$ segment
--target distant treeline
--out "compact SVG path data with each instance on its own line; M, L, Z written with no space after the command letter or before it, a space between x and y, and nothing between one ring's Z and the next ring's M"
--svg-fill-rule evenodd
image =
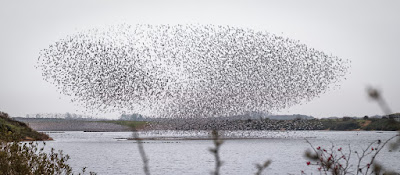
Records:
M89 115L85 115L72 113L66 112L68 113L42 113L32 114L28 114L24 117L15 117L13 118L20 119L28 118L31 119L58 119L75 120L86 120L91 121L95 120L96 121L101 120L105 120L103 119L94 117Z
M140 114L122 114L119 119L119 120L134 121L145 121L149 119Z

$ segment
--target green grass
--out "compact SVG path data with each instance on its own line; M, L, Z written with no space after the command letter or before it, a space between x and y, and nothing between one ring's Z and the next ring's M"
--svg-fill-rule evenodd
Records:
M370 124L364 127L363 129L366 130L380 130L391 131L395 131L400 130L400 122L398 122L392 119L372 119Z
M360 129L361 127L360 122L359 122L356 120L351 120L333 119L321 119L321 121L325 129L334 130L351 130Z
M321 121L324 127L324 129L333 130L368 130L366 131L374 130L391 131L395 131L400 130L400 122L398 122L392 119L323 119L319 120Z
M0 140L14 141L15 140L47 140L51 139L48 135L41 133L38 132L32 129L26 124L22 122L16 121L8 117L8 114L1 112L0 113ZM9 140L5 138L10 138L9 135L12 135L13 140Z

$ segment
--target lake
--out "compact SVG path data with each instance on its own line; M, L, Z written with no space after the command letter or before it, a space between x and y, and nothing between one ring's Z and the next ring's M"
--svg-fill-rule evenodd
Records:
M311 148L305 139L309 140L315 147L320 146L324 148L330 148L333 143L337 148L342 147L344 152L348 152L350 146L352 152L366 148L368 144L378 139L384 141L398 133L396 132L356 131L238 131L223 133L229 137L242 138L249 137L253 139L239 139L225 140L220 150L220 155L223 162L221 169L221 174L252 174L256 172L255 163L261 163L269 159L273 162L264 172L264 174L299 174L303 171L308 174L319 174L316 166L307 166L307 160L304 156L304 151ZM79 172L83 167L87 167L87 171L91 171L101 174L144 174L142 168L143 164L138 149L137 141L124 139L132 137L132 133L128 132L82 132L72 131L70 132L53 132L47 133L55 140L46 142L46 150L52 147L58 150L62 150L71 157L69 163L75 172ZM152 132L140 133L140 137L165 137L161 140L145 140L143 145L149 160L151 174L160 175L169 174L173 175L180 174L209 174L213 171L215 164L213 155L208 150L214 146L212 140L200 139L207 136L208 132L199 132L156 131ZM400 172L400 154L399 150L391 152L387 148L382 150L376 159L388 169ZM354 164L358 161L356 154L352 154L350 162ZM201 138L190 140L181 138Z

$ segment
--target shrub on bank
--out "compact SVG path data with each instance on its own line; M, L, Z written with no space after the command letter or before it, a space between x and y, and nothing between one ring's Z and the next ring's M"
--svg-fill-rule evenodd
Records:
M61 174L71 174L73 169L66 163L70 157L68 155L64 155L62 151L55 152L55 150L51 149L50 153L44 153L44 147L39 148L37 142L22 143L14 141L16 142L1 142L0 155L0 173L1 175L5 174L9 175L18 174L40 174L44 175Z
M400 130L400 122L398 122L392 119L374 119L369 121L371 121L371 123L363 128L363 129L368 130L380 130L391 131L395 131Z
M31 140L29 141L38 140L48 140L52 139L47 135L42 133L40 133L32 129L26 124L22 122L16 121L10 118L9 118L8 114L0 111L0 140L10 139L10 135L6 137L7 134L12 133L13 137L17 137L18 135L18 138L12 138L12 139L21 140Z
M43 142L43 146L39 147L39 142L19 142L22 140L49 140L50 138L48 135L34 131L24 123L13 120L9 118L7 113L0 112L0 175L17 175L21 174L28 175L42 175L65 174L67 175L72 174L72 168L66 163L69 159L69 155L64 155L62 151L55 151L52 147L49 153L44 152L45 142ZM85 171L85 168L82 169L82 175ZM96 173L90 172L91 175Z

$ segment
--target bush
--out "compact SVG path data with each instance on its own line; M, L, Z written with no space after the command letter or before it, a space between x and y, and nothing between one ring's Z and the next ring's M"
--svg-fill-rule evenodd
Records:
M356 120L351 119L343 120L336 120L326 119L321 121L326 129L335 130L350 130L359 129L361 127L358 121Z
M49 153L44 152L45 142L43 142L43 146L39 147L39 142L20 142L21 140L25 140L28 138L35 140L47 140L51 138L48 135L36 132L30 128L24 123L10 119L6 113L0 112L0 175L17 175L21 174L28 175L37 175L72 174L72 168L67 163L69 156L64 154L61 150L56 152L52 147ZM82 174L84 174L86 168L82 168ZM91 175L96 173L90 172Z
M363 129L368 130L380 130L393 131L400 130L400 122L398 122L392 119L380 119L378 120L371 120L371 123Z
M344 153L342 147L337 148L334 144L329 148L324 148L320 146L315 147L307 140L312 149L312 151L305 151L305 157L311 161L306 162L307 165L317 166L318 171L322 174L342 175L349 174L378 174L394 175L398 173L385 170L382 165L376 163L375 158L390 140L397 138L399 139L391 145L392 149L398 149L400 142L400 134L397 134L384 142L377 140L371 143L365 148L358 151L354 151L354 154L357 154L358 162L357 166L348 164L352 154L352 152L349 144L348 153ZM350 167L356 167L355 172L351 172ZM301 174L305 174L303 170Z
M53 148L51 150L49 154L44 152L44 146L40 148L38 147L38 143L36 142L23 143L14 141L15 142L1 142L0 155L0 174L6 174L10 175L17 174L42 174L46 175L55 174L72 174L72 170L70 166L66 163L70 157L68 155L64 155L62 151L55 152Z

